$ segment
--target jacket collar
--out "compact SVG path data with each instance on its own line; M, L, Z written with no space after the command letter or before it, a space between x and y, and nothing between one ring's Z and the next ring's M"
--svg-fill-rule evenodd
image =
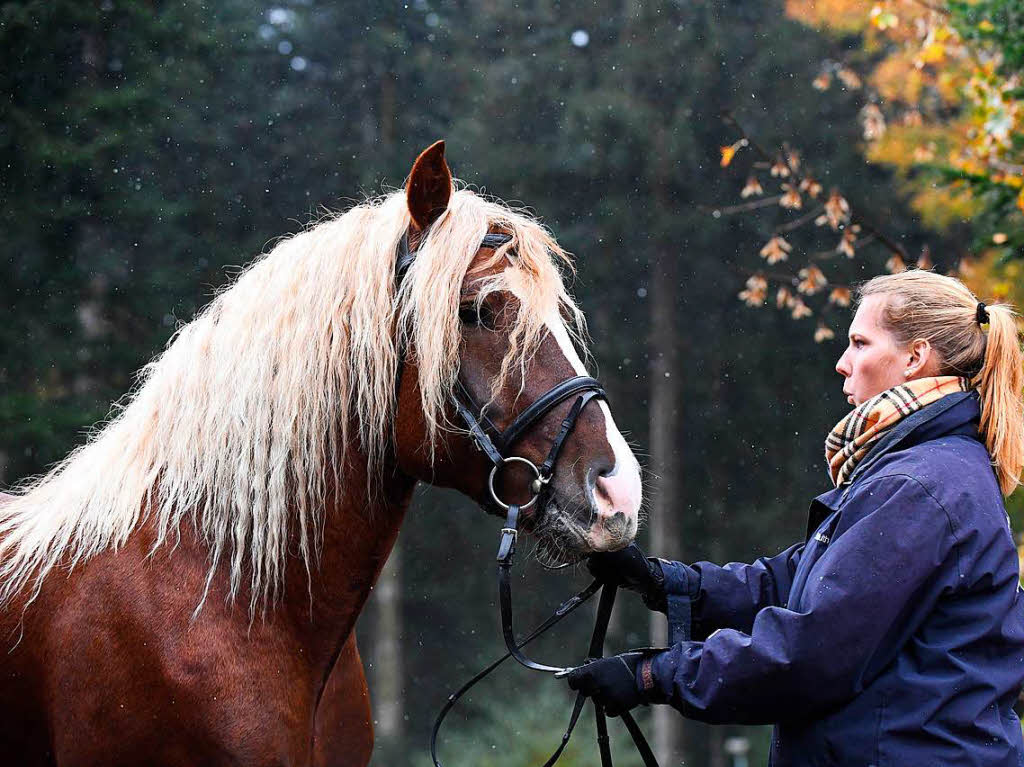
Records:
M959 434L979 439L978 424L980 417L980 405L976 391L967 391L948 395L903 419L878 441L861 461L846 483L820 495L812 501L809 511L807 534L808 539L830 513L838 509L853 483L869 471L886 455L892 452L944 436Z
M980 408L977 392L967 391L948 395L902 420L875 444L843 486L848 487L888 453L951 434L966 434L978 438L978 422L980 418Z

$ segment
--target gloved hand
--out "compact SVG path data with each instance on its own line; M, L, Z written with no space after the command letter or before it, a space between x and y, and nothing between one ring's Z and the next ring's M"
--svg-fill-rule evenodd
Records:
M587 566L592 575L601 582L626 588L640 593L649 609L666 612L665 581L661 566L657 559L648 559L638 545L634 543L618 551L593 553L588 557Z
M638 664L645 658L644 652L634 651L592 661L573 670L568 676L569 687L589 697L602 706L608 716L617 716L647 701L637 683L636 674Z

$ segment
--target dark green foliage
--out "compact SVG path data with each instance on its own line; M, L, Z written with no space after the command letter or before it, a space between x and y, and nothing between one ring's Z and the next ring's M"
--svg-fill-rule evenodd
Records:
M260 247L251 237L209 237L210 228L230 205L226 187L215 181L225 143L213 143L210 123L224 123L229 103L209 102L210 90L227 79L223 61L243 61L252 52L236 28L244 16L229 4L213 19L203 3L115 3L30 2L5 4L0 11L0 78L5 98L0 106L1 215L7 240L5 279L0 287L8 319L0 333L4 352L2 410L18 422L17 434L36 451L27 462L14 452L12 473L60 458L76 434L130 386L132 373L147 356L158 350L179 317L188 318L202 302L203 284L219 279L220 267L244 248ZM35 410L77 413L78 418L18 418L20 397L31 391Z
M1002 70L1006 75L1024 71L1024 4L1019 0L975 0L971 3L960 0L951 0L947 5L952 23L965 41L998 50L1003 55Z
M994 55L1001 58L998 74L1006 110L1024 96L1024 89L1009 86L1009 80L1024 73L1024 4L1019 0L976 0L972 2L954 0L948 3L951 23L965 42L974 49L977 61ZM976 230L980 233L975 245L979 250L991 246L991 232L1003 232L1007 238L1001 249L1001 261L1024 258L1024 233L1008 222L1020 222L1019 189L988 173L984 174L963 173L943 168L938 175L946 183L959 183L967 186L982 203L982 212L974 221ZM1008 157L1020 157L1024 142L1024 136L1014 135L1009 138L1013 148ZM1012 163L1003 163L1004 168L1011 167Z

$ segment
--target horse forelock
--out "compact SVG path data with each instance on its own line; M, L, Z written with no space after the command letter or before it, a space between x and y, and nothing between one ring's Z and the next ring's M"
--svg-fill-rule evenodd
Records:
M459 308L463 279L489 227L511 233L513 240L495 255L510 265L483 284L482 291L511 289L522 304L502 367L502 379L520 372L545 331L544 319L561 310L578 342L585 336L582 317L560 277L569 260L545 228L529 215L461 189L453 194L448 211L430 228L398 293L394 285L394 256L410 220L402 191L364 203L280 242L248 268L172 338L164 352L143 368L136 386L86 442L46 474L16 487L13 500L0 505L0 606L31 584L33 600L45 575L59 562L72 565L98 552L122 545L146 514L155 524L158 545L176 540L181 524L191 519L211 550L208 586L221 562L228 562L231 598L248 585L251 615L279 597L290 542L296 541L307 568L315 566L328 487L349 491L341 474L347 452L358 449L373 476L394 434L380 424L392 424L399 348L415 349L423 411L431 443L444 427L445 401L458 373Z

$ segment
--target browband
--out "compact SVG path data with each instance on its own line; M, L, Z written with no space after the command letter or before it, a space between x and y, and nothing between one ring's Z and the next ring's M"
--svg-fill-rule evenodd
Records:
M400 284L415 259L416 251L410 251L408 233L407 231L399 241L396 262L396 283ZM509 242L513 239L511 235L503 233L488 233L482 238L480 247L495 249Z
M509 242L513 239L511 235L503 233L488 233L482 239L480 247L495 249Z

